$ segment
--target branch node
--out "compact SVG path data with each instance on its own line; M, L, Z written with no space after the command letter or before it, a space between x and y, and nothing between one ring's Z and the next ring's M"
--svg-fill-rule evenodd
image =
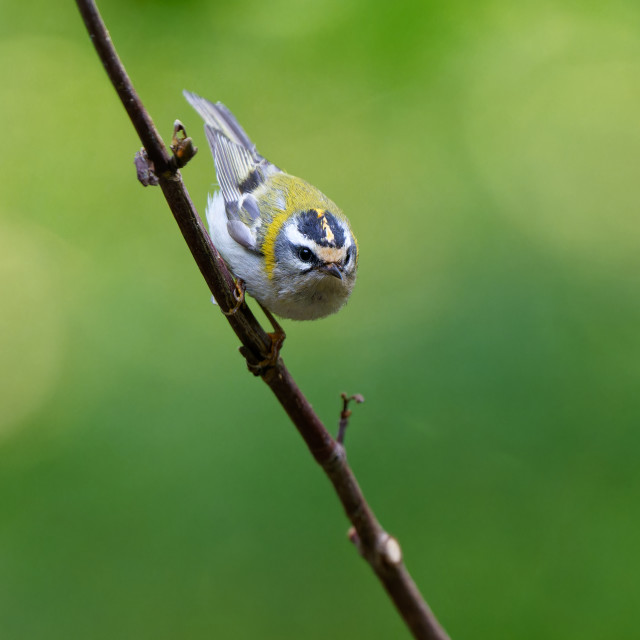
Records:
M155 172L155 167L153 161L150 160L145 149L141 148L135 155L134 162L136 168L138 181L144 186L156 186L159 184L159 180Z
M398 540L385 532L382 537L379 544L379 550L381 558L387 565L396 566L401 564L402 560L402 551Z
M350 541L356 548L359 554L364 557L362 545L356 529L353 526L348 529L347 535Z
M184 126L179 120L175 120L174 125L172 140L170 147L173 154L169 161L170 168L174 171L183 167L194 157L198 150L194 145L192 139L188 137Z
M331 476L341 469L346 463L346 451L343 445L339 442L335 442L331 449L331 452L321 464L322 467L329 476Z

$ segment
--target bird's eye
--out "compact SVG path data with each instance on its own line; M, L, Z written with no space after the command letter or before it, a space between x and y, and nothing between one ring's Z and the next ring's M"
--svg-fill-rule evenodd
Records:
M347 251L344 261L343 266L347 266L349 263L351 258L352 252L350 248Z
M306 262L312 261L311 260L313 256L313 253L309 248L305 247L300 247L298 250L298 256L301 261Z

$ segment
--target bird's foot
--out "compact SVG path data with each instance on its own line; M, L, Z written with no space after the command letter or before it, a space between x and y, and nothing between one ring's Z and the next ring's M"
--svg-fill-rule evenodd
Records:
M191 160L198 150L193 143L192 139L187 136L184 126L179 120L175 120L172 141L170 147L173 153L169 163L172 169L176 170L182 168Z
M247 361L249 370L257 376L264 374L266 370L275 366L278 360L282 346L286 337L286 333L278 322L268 309L259 303L263 311L269 320L274 330L273 332L268 332L271 342L269 353L266 358L259 362L254 364Z
M235 303L233 307L227 311L221 309L224 315L229 316L233 316L239 309L242 305L245 299L245 294L246 288L245 284L243 280L238 278L235 283L235 288L234 293Z

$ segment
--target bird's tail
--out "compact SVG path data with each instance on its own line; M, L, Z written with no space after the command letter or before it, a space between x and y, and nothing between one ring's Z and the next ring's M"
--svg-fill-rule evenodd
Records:
M206 123L217 131L221 133L233 143L242 147L249 152L256 163L261 163L264 159L257 151L255 146L235 117L229 109L222 102L213 103L191 92L184 90L183 94L192 107L196 110Z

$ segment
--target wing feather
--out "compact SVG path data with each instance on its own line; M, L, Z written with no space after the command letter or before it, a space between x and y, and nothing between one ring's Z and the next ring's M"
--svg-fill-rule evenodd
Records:
M183 93L186 99L199 114L207 124L219 131L231 141L247 150L256 164L261 162L265 159L257 152L256 147L228 108L220 102L215 104L196 94L185 90Z
M232 238L241 245L250 250L255 252L259 252L257 246L256 239L254 235L247 225L238 220L229 220L227 223L227 230Z
M239 202L242 194L239 187L249 175L255 166L253 159L248 151L242 147L232 142L219 131L208 124L205 124L205 131L215 162L217 177L226 203Z

